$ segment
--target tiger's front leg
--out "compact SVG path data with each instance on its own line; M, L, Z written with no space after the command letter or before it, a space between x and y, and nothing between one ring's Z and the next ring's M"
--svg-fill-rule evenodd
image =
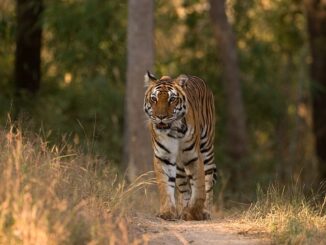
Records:
M200 156L195 155L190 158L186 159L183 164L184 164L185 171L189 179L191 190L191 197L188 206L183 209L181 216L182 219L187 220L204 220L208 218L207 213L204 208L205 198L206 198L205 185L205 175L204 170L203 163Z
M175 188L176 168L176 164L171 162L167 157L162 157L154 156L154 168L156 175L159 192L160 200L160 208L159 217L160 217L166 220L173 220L177 218L176 204L175 199Z

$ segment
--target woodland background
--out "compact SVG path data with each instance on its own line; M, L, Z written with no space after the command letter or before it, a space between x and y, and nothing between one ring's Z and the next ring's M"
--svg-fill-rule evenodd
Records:
M309 187L319 185L326 177L326 2L322 0L227 0L187 0L165 1L140 0L120 1L86 0L1 0L0 5L0 124L2 128L8 127L8 122L18 122L22 127L40 134L52 145L64 141L100 156L105 156L132 179L151 168L151 150L142 107L144 90L143 76L148 69L158 76L167 75L175 77L182 73L195 75L204 79L214 91L217 117L216 132L216 162L220 175L218 188L226 199L232 195L243 200L251 200L258 185L265 186L274 181L284 184L295 182Z

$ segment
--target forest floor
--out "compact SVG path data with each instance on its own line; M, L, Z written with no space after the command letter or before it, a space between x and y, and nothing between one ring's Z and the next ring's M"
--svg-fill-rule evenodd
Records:
M145 244L156 245L185 245L189 244L196 245L244 245L250 244L255 245L263 245L272 244L266 232L250 226L249 225L231 218L214 218L209 221L166 221L152 215L139 213L133 217L130 222L132 231L137 237L144 236Z

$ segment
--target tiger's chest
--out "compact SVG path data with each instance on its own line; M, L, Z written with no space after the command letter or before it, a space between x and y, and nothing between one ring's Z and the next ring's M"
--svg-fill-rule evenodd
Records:
M175 163L178 157L182 151L185 147L185 142L189 141L194 133L194 131L192 127L186 124L185 120L181 120L174 123L170 130L165 131L155 130L156 137L155 138L155 143L154 152L156 156L168 158L172 163Z
M183 120L179 120L173 123L169 132L166 133L168 137L173 138L179 140L182 144L182 142L186 136L188 132L188 127L186 122L185 119L181 119Z

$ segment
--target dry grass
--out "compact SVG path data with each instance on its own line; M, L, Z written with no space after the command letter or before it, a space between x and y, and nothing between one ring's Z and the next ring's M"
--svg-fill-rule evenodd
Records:
M270 186L267 191L258 190L258 200L249 210L244 213L244 220L254 226L258 226L263 230L267 230L267 232L271 234L273 243L276 244L326 244L326 212L325 214L326 197L323 197L313 194L308 199L302 190L297 184L293 186L288 188L282 187Z
M147 174L139 177L135 182L128 184L118 175L116 170L104 159L87 154L83 154L64 143L60 146L51 146L37 135L24 136L21 131L12 129L7 131L0 130L0 244L24 244L28 245L69 244L142 244L146 242L146 234L142 239L136 240L130 236L126 219L124 215L125 211L135 206L130 197L139 190L155 182ZM326 198L316 195L307 198L299 187L295 185L289 189L272 186L266 191L258 190L258 201L254 204L244 213L242 220L247 223L271 234L273 242L277 244L326 244Z
M0 244L19 244L34 245L43 244L136 244L142 241L131 240L126 222L122 215L127 205L127 200L131 194L153 182L144 176L139 177L134 183L127 185L119 176L109 163L103 159L79 153L66 144L51 147L39 137L34 135L27 137L23 136L21 131L12 129L8 131L0 131Z

